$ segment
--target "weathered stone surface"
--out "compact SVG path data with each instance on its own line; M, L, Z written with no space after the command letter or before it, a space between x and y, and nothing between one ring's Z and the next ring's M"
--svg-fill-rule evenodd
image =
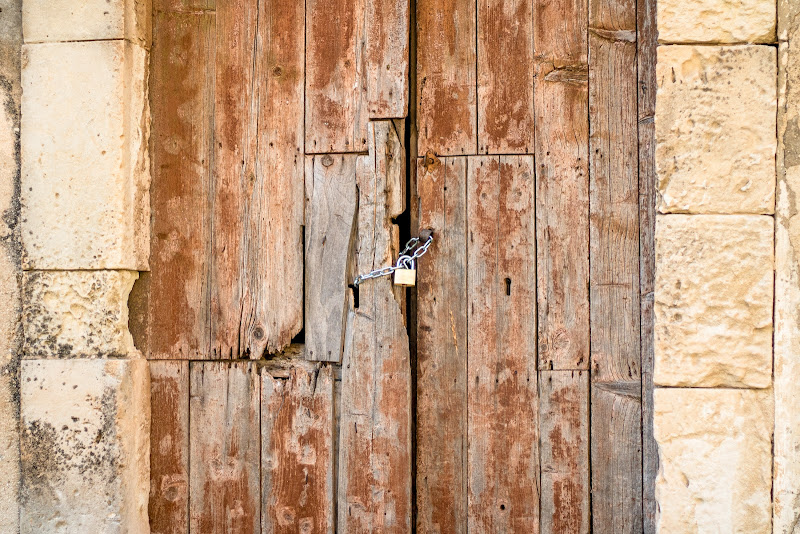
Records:
M149 124L146 94L146 51L126 41L96 41L81 43L34 44L23 46L22 96L22 237L25 250L25 267L32 269L116 269L146 270L149 245L149 218L147 138Z
M775 41L776 9L775 0L694 0L690 1L680 0L658 0L657 5L657 19L660 42L680 43L763 43Z
M21 452L22 470L21 534L92 533L115 534L149 532L147 512L149 485L149 374L146 360L30 360L22 362L21 375L22 437Z
M800 518L800 390L797 386L800 381L800 268L800 170L800 64L800 2L780 0L778 4L780 45L779 50L778 164L778 186L776 204L776 252L774 366L775 430L774 440L773 527L775 534L796 534Z
M747 387L764 388L770 386L772 372L773 245L773 218L766 216L684 215L662 215L657 218L656 233L655 332L655 384L663 386L727 387Z
M775 48L767 46L661 46L658 50L657 76L658 90L655 120L656 136L656 165L659 184L659 211L673 213L743 213L768 214L774 212L776 131L776 81L777 69Z
M128 296L139 273L132 271L29 271L24 274L24 357L29 359L50 358L75 358L130 357L136 353L128 325Z
M125 38L144 46L148 45L150 37L150 16L151 2L146 0L26 0L23 4L23 30L26 43L38 42L76 41Z
M654 397L655 406L654 429L659 446L661 467L656 490L660 510L659 533L717 533L766 534L771 532L771 445L773 416L771 392L767 390L697 389L656 389Z

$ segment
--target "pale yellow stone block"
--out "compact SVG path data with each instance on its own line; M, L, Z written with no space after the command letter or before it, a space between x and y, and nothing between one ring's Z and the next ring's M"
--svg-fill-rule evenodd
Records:
M41 42L76 41L124 38L148 47L151 36L151 2L147 0L26 0L22 2L23 10L23 36L26 43Z
M21 450L22 486L21 534L64 533L136 534L149 532L147 509L149 488L149 433L150 419L149 374L146 359L131 360L25 360L21 367L21 408L22 430Z
M722 387L770 387L772 374L773 241L773 218L768 216L700 215L662 215L657 218L656 233L655 330L655 384L663 386Z
M777 96L776 91L777 62L775 48L767 46L661 46L658 50L657 76L658 90L655 119L656 139L656 165L659 195L659 211L671 213L739 213L770 214L774 212Z
M21 147L22 155L22 208L21 229L24 248L24 266L29 269L115 269L146 270L149 247L149 167L147 152L149 121L146 81L147 54L143 48L124 41L100 41L80 43L33 44L23 46Z
M715 533L738 534L771 534L771 445L773 416L771 390L701 389L655 389L654 400L654 431L660 454L660 467L656 488L656 498L659 504L658 531L665 534Z
M132 271L29 271L24 273L24 358L70 358L131 357L137 353L128 327L128 297L139 272Z
M771 0L660 0L657 3L657 17L659 41L673 43L759 43L774 42L776 30L776 2Z

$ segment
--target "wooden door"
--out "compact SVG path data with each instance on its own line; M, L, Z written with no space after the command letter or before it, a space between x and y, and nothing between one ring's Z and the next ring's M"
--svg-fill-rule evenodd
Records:
M150 85L152 120L151 261L131 297L131 323L137 345L152 362L151 518L152 533L357 532L438 532L611 533L654 532L656 454L652 434L653 129L655 40L653 0L154 0ZM384 276L352 287L356 276L394 263L407 238L432 228L435 242L417 265L418 285L407 291Z

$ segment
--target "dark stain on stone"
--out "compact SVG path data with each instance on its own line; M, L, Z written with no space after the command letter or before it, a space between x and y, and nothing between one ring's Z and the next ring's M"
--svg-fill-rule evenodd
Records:
M800 125L798 122L798 118L795 117L787 122L783 137L784 145L784 149L785 167L792 167L800 164Z

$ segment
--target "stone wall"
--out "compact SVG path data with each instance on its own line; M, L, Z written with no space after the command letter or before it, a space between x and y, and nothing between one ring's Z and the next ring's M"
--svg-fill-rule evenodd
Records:
M789 261L791 188L779 164L776 168L778 95L777 91L776 6L774 0L659 0L658 5L659 50L657 67L656 160L659 193L656 237L655 342L655 433L662 463L657 483L660 532L766 532L791 532L799 507L782 494L780 478L776 479L775 507L772 502L773 440L774 432L776 473L785 462L788 478L798 469L797 457L786 463L780 456L800 447L791 442L792 429L781 429L792 417L787 403L798 394L787 392L793 347L797 347L798 309L800 291L795 260ZM783 493L792 493L800 480L785 480ZM787 55L781 44L782 72ZM800 427L794 437L800 441Z
M19 367L21 444L20 533L149 533L147 510L149 479L149 374L146 361L134 347L128 328L128 296L140 270L147 270L149 202L147 63L149 44L149 2L138 0L25 0L22 5L21 201L23 352Z

